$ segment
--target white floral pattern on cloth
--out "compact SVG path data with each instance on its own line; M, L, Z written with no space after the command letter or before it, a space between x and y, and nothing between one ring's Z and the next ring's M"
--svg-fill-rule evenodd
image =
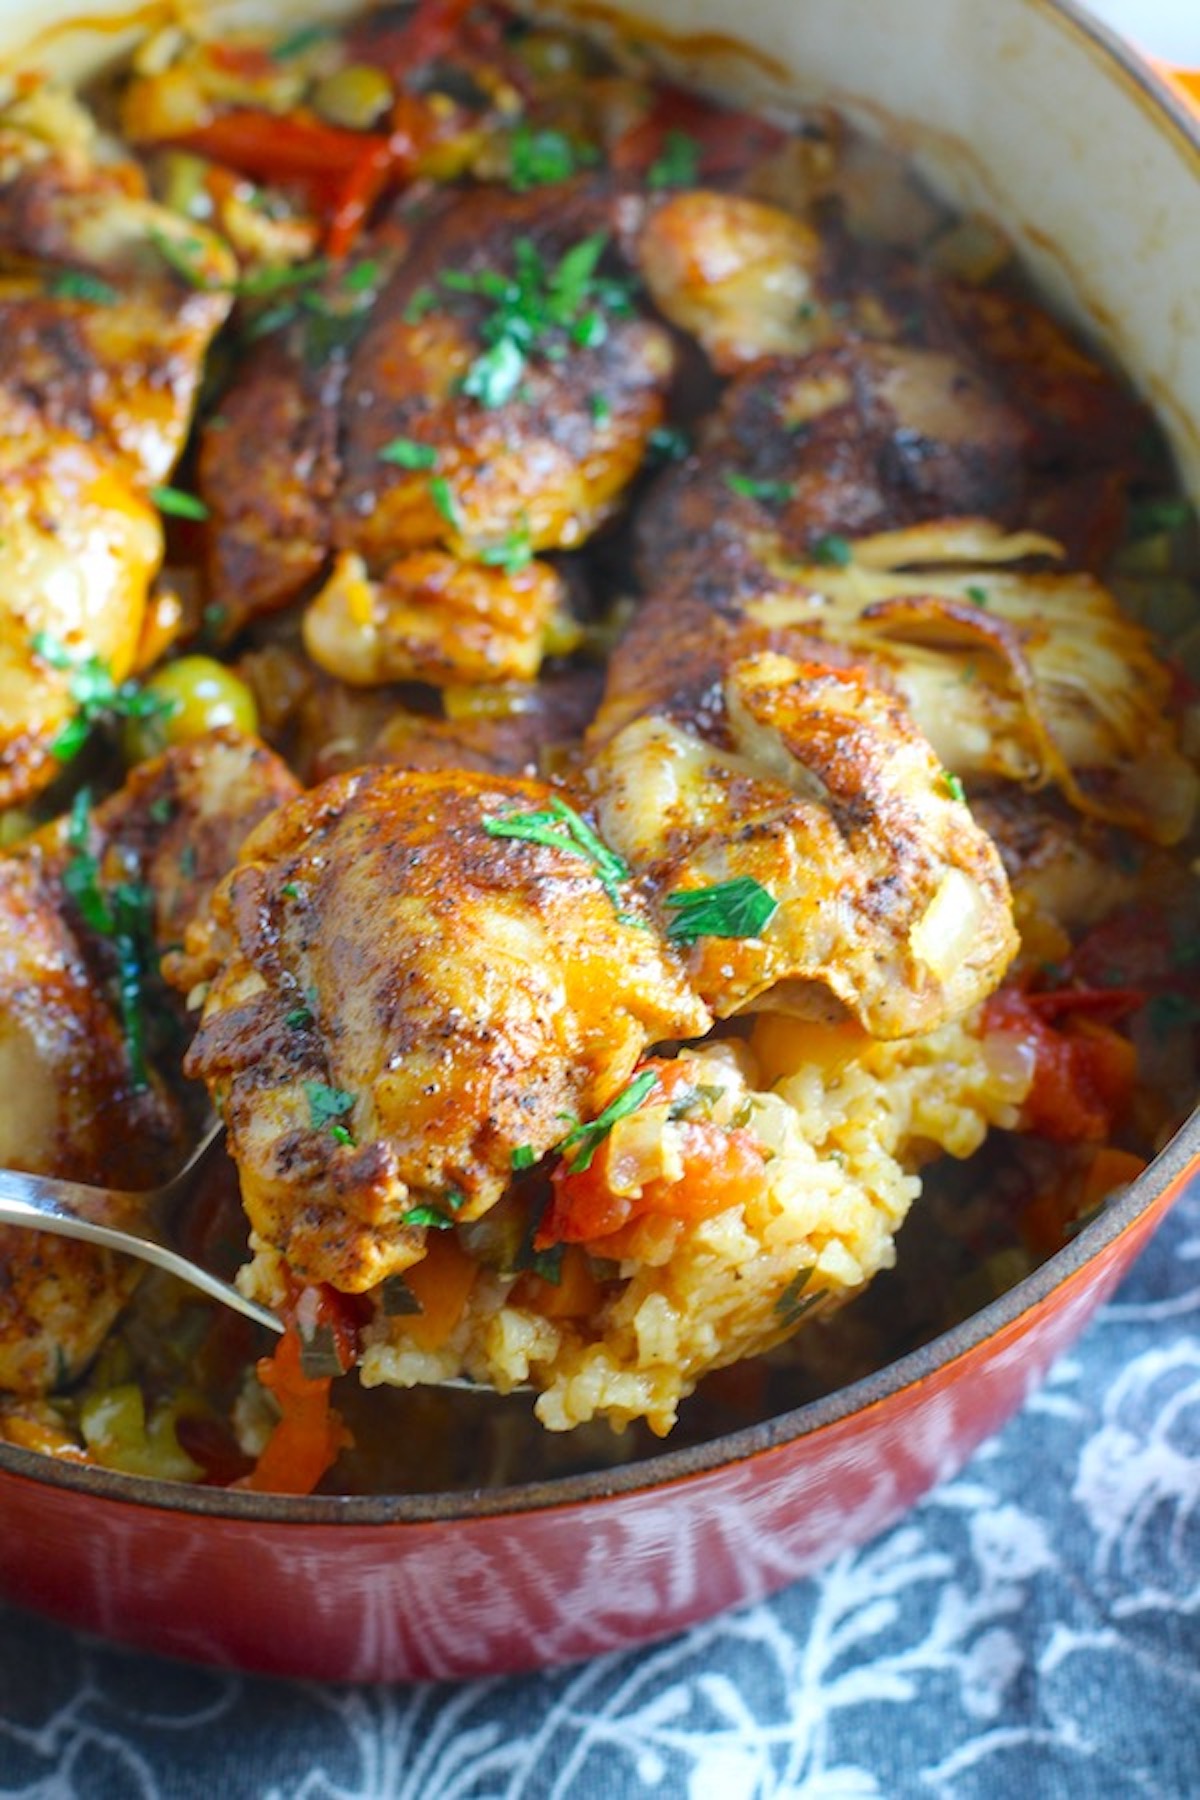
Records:
M6 1800L202 1800L491 1800L849 1800L1132 1799L1200 1795L1200 1183L1181 1201L1117 1297L1010 1427L883 1538L769 1601L714 1621L662 1646L538 1675L464 1685L335 1689L264 1681L159 1662L0 1608L0 1795Z

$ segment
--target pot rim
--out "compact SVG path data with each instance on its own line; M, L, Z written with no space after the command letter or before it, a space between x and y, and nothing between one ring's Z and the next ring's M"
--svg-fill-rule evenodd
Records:
M1200 1109L1199 1105L1152 1163L1068 1244L997 1299L927 1343L853 1383L756 1424L678 1450L667 1449L623 1466L484 1490L429 1494L291 1496L171 1482L65 1461L0 1440L0 1487L9 1476L133 1508L277 1526L404 1526L471 1521L578 1506L683 1484L810 1438L929 1380L1029 1313L1045 1308L1055 1295L1159 1203L1172 1204L1200 1174ZM1200 167L1200 115L1150 60L1077 0L1032 0L1044 12L1061 18L1172 129Z

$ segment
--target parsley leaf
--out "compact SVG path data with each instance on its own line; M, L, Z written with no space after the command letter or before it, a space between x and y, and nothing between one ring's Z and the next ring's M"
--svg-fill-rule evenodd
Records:
M598 274L598 266L610 240L603 232L584 239L567 250L555 266L548 264L531 238L520 238L514 243L512 273L507 275L491 269L474 274L452 270L443 272L440 284L450 291L487 300L492 307L480 328L485 347L471 364L462 380L461 391L491 410L503 405L519 390L531 356L552 362L563 360L571 347L597 347L607 337L609 316L629 316L632 292L627 282Z
M112 718L147 719L166 716L176 710L178 701L146 691L134 680L116 683L109 667L97 656L78 656L50 634L40 630L31 641L31 648L40 659L54 669L71 672L67 690L77 709L76 715L62 729L51 745L51 752L58 761L70 761L84 745L94 725Z
M849 542L842 536L835 534L825 534L816 538L809 547L813 560L817 563L824 566L847 567L852 559L852 551Z
M572 853L590 862L620 918L623 914L619 885L630 878L630 870L624 860L607 846L577 812L555 796L546 808L484 819L483 828L490 837L521 840Z
M749 876L741 876L710 886L673 892L665 897L665 905L675 914L668 926L668 936L674 943L691 944L701 937L748 938L759 936L778 910L778 902L765 887Z
M397 437L381 448L377 459L410 470L429 470L437 464L438 452L435 447L404 437Z
M646 185L652 189L693 186L698 178L701 146L693 136L678 129L671 129L666 132L660 154L647 170Z
M50 278L46 284L46 293L53 298L76 300L100 306L111 306L120 300L119 291L106 281L87 271L77 270L63 270Z
M479 547L475 553L476 560L485 566L501 568L506 575L514 575L527 567L533 556L533 545L527 521L523 521L506 532L504 537L496 542Z
M154 904L150 889L140 882L120 881L107 891L101 884L98 860L90 848L90 793L85 787L75 795L67 831L68 858L62 877L64 890L73 901L88 928L111 942L116 964L117 996L133 1086L139 1092L149 1086L146 1058L143 982L156 956L153 934Z
M799 1272L788 1284L775 1302L774 1310L783 1325L790 1330L824 1295L824 1290L805 1291L815 1269L810 1267Z
M725 475L726 484L734 493L765 502L784 504L792 497L792 486L786 482L755 478L736 471L727 471Z
M310 1122L314 1129L329 1128L342 1119L353 1109L355 1098L353 1093L316 1082L304 1082L303 1088L309 1106Z
M149 489L149 497L163 514L201 522L209 518L209 508L200 498L168 485L159 485Z
M966 803L966 791L960 778L951 771L944 769L940 771L940 778L946 790L952 799L960 803Z
M549 128L534 128L522 123L515 129L510 142L510 185L515 192L526 192L535 187L560 183L573 177L584 167L593 166L599 161L599 152L591 145L578 143L559 131Z
M646 1069L634 1077L625 1089L613 1099L593 1121L578 1125L563 1138L557 1148L564 1156L568 1174L581 1173L590 1167L597 1148L619 1120L634 1112L658 1085L658 1074L652 1069Z

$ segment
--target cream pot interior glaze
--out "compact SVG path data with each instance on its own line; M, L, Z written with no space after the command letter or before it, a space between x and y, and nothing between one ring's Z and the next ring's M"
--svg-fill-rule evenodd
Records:
M728 1439L663 1454L624 1470L469 1495L291 1499L166 1484L61 1465L6 1445L0 1455L0 1592L69 1621L169 1652L293 1675L366 1680L477 1674L607 1651L663 1634L779 1586L885 1527L1007 1417L1106 1295L1197 1166L1196 1116L1153 1167L1057 1257L955 1332L850 1389ZM1192 494L1200 497L1200 289L1194 267L1200 235L1200 138L1162 84L1116 52L1115 40L1069 5L1029 0L741 0L653 0L653 4L542 8L602 29L618 15L659 43L672 70L752 104L789 109L819 96L900 143L948 198L997 217L1049 297L1124 367L1161 416ZM97 69L173 9L91 0L88 26L66 29L81 0L0 0L0 71L35 65L76 77ZM174 8L234 22L287 22L357 9L254 4Z

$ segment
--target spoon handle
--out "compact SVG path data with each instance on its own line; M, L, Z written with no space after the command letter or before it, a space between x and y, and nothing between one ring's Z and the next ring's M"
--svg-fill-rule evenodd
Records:
M95 1244L136 1258L160 1268L276 1333L283 1332L283 1323L266 1308L242 1295L236 1288L149 1237L120 1229L85 1214L111 1207L112 1200L125 1200L125 1196L110 1195L65 1181L11 1171L0 1171L0 1224L31 1228ZM149 1232L154 1228L147 1219L143 1228Z

